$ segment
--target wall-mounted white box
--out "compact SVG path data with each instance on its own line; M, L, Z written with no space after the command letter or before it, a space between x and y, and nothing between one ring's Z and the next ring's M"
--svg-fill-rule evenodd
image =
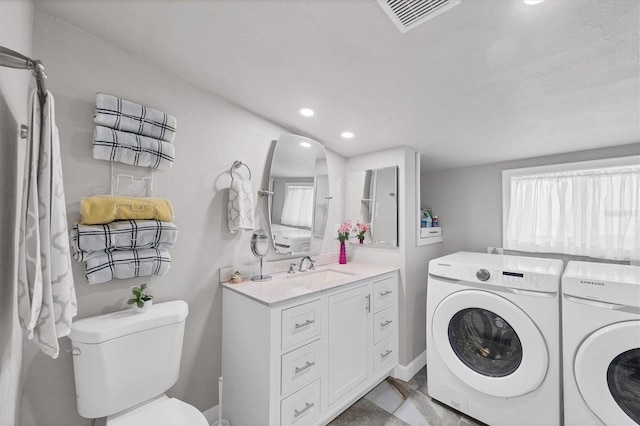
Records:
M424 228L420 228L420 238L419 245L433 244L434 243L442 242L442 227L426 227Z

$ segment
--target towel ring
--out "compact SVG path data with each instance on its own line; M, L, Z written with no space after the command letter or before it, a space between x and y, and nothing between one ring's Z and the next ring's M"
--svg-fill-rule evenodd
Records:
M249 179L250 181L252 176L250 168L244 163L240 161L236 160L231 167L229 171L230 175L233 181L234 177L233 174L233 170L236 169L240 168L241 166L245 166L247 169L249 173Z

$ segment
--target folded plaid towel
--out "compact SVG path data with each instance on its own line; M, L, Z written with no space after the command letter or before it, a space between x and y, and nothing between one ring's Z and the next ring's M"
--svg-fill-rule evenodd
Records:
M86 275L88 284L96 284L106 282L115 279L124 279L143 276L154 275L164 275L170 267L171 261L169 252L165 250L155 249L143 249L141 250L126 250L109 252L88 260L86 264Z
M151 248L158 248L162 250L170 250L174 245L177 238L178 230L174 223L151 220L124 220L101 225L88 225L76 224L71 233L72 245L75 251L74 257L79 263L115 250L127 250Z
M96 109L94 117L94 121L96 124L124 131L147 136L169 142L173 140L176 129L176 118L156 109L147 107L115 96L101 93L96 93Z
M93 145L93 157L96 159L110 161L118 161L126 164L161 169L166 169L172 166L174 159L175 149L173 144L156 139L131 133L123 132L105 127L101 126L97 126L94 132Z
M82 198L80 202L80 211L82 218L80 223L85 225L106 224L118 220L137 219L141 220L148 219L152 219L167 222L173 222L174 218L173 209L169 200L162 198L128 197L102 195Z

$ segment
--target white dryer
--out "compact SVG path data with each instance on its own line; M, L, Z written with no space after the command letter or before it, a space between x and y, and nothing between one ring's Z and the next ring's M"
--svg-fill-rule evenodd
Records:
M488 425L558 425L561 420L559 285L562 271L562 262L557 260L463 252L459 252L430 261L427 294L427 375L429 396Z
M562 319L564 367L564 416L566 425L640 425L640 267L572 261L568 263L562 281Z

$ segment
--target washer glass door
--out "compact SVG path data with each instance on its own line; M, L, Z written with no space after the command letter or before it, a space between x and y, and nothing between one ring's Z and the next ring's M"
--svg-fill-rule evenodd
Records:
M440 302L434 312L430 331L439 356L451 372L464 383L485 394L498 397L517 397L531 392L539 387L547 373L549 361L548 349L545 340L533 320L519 307L507 299L491 292L475 290L464 290L449 295Z
M615 357L609 365L607 372L607 380L608 386L613 398L623 411L640 426L640 348L635 348L622 353Z
M640 407L637 403L640 399L640 321L625 321L603 327L588 336L580 346L575 357L574 370L576 383L585 402L592 412L606 424L627 425L640 424Z
M505 320L495 313L486 309L476 308L469 308L457 312L450 321L448 329L449 342L457 357L468 367L480 374L490 377L502 377L507 376L517 370L522 361L523 353L521 341L513 327Z

